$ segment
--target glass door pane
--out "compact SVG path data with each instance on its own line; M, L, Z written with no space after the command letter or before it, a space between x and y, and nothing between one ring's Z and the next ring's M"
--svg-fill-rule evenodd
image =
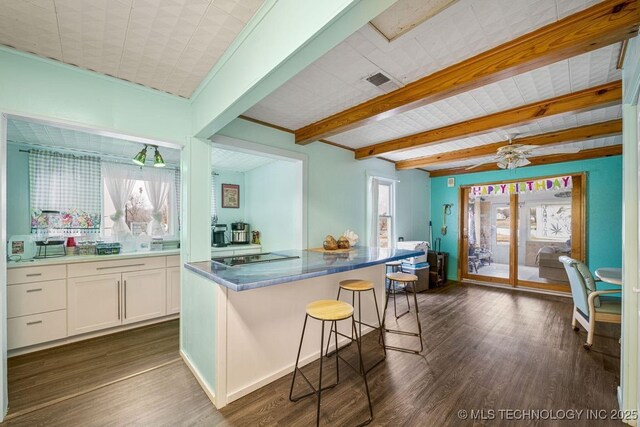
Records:
M572 256L572 187L554 190L540 191L518 194L518 212L521 219L518 232L518 281L522 284L529 282L547 284L568 284L568 279L564 268L558 259L562 255Z
M467 262L466 271L469 276L480 276L496 278L498 282L508 283L510 271L511 212L509 202L509 195L475 196L471 195L469 199L467 228L468 232L467 245Z

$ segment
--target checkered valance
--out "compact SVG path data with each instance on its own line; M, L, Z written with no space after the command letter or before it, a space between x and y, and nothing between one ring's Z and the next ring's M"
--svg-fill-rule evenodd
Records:
M29 157L30 196L32 229L45 228L65 228L100 229L102 203L102 185L100 159L96 157L86 156L79 156L36 150L31 150ZM50 215L43 211L59 211L60 215Z

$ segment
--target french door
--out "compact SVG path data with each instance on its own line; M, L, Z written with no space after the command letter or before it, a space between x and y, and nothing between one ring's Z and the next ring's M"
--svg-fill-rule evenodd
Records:
M558 259L562 254L581 260L585 260L585 174L574 175L532 178L520 181L513 181L467 186L460 189L460 205L462 209L460 217L459 278L477 281L566 292L570 291L568 280L563 266Z

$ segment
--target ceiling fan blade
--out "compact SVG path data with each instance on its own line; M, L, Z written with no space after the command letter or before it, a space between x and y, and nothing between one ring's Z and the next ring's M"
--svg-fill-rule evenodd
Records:
M522 146L515 147L513 150L513 152L520 153L525 153L538 148L540 146L532 145L520 145Z
M466 168L465 170L470 170L485 164L493 163L497 161L499 159L495 158L491 158L480 162Z
M542 147L532 150L531 154L536 155L563 154L572 154L580 152L582 148L576 147L567 147L557 146L555 147Z
M522 167L531 164L531 163L526 157L522 157L517 160L515 166L518 167Z

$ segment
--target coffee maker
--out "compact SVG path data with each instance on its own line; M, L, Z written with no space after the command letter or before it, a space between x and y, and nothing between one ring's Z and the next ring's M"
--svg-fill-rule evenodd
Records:
M227 245L225 236L227 229L227 224L216 224L212 226L211 245L213 247L226 247Z

